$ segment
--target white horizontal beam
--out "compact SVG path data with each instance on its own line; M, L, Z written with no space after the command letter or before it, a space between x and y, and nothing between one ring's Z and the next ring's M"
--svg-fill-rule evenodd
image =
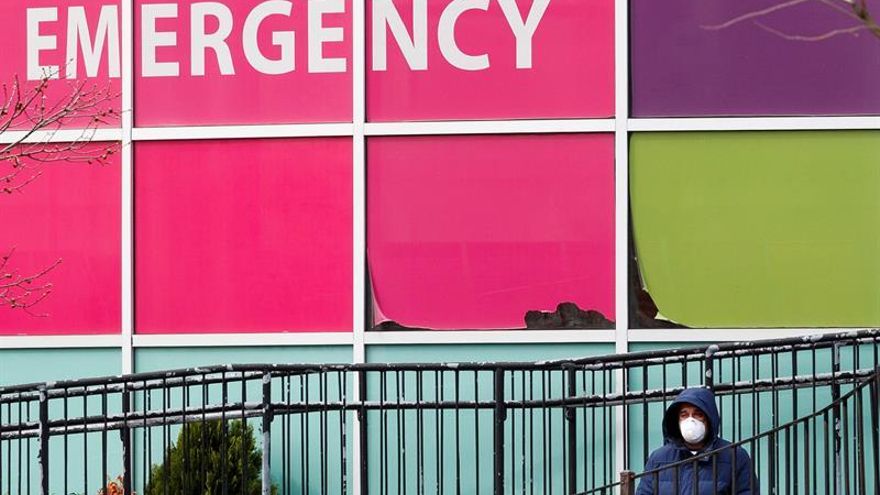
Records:
M796 337L800 337L819 334L851 332L862 329L858 328L783 328L761 329L750 328L748 329L692 329L632 330L628 331L628 341L633 342L664 342L689 343L693 342L706 343L748 341Z
M122 130L117 128L108 128L106 129L77 129L51 130L45 130L34 132L28 136L28 131L7 131L0 134L0 144L6 144L15 143L23 140L24 143L45 143L50 142L54 143L87 142L91 141L98 142L106 142L121 141L122 137Z
M0 349L48 349L71 348L121 348L123 341L121 335L78 335L74 336L60 335L35 335L31 336L4 336L0 337Z
M628 130L635 132L702 131L761 131L784 130L880 130L880 117L867 116L863 117L747 117L725 118L670 118L628 119Z
M158 347L225 347L272 346L309 346L332 345L351 345L353 341L352 334L348 332L301 332L297 333L275 333L197 334L169 334L133 335L133 347L137 348Z
M615 343L614 330L509 330L485 331L365 331L365 344L372 345L441 344L524 344ZM302 332L294 333L161 334L133 335L133 347L221 347L349 345L353 343L352 334L347 332ZM628 341L634 342L680 343L701 342L726 342L798 337L818 334L852 332L858 328L777 328L769 329L749 328L743 329L636 329L628 330ZM35 335L31 336L0 336L0 349L103 348L119 348L123 345L122 335Z
M493 121L459 121L423 122L366 123L365 132L367 136L437 135L498 134L545 133L595 133L614 132L616 122L612 119L573 119L571 120L515 120Z
M742 131L805 130L880 130L880 117L866 116L862 117L768 117L628 119L628 131L635 132ZM503 134L554 133L602 133L615 131L615 121L611 119L572 119L568 120L519 120L367 123L364 130L367 136ZM353 125L349 123L320 123L314 124L153 127L133 128L132 139L138 141L212 139L245 139L299 137L344 137L353 135ZM115 128L89 130L73 129L36 132L26 138L26 143L49 142L68 142L86 140L103 142L122 140L122 130ZM0 134L0 145L16 142L26 136L26 131L8 131Z
M213 139L246 139L269 138L304 137L328 137L353 136L353 125L349 123L328 123L326 124L253 125L245 126L198 126L176 127L148 127L134 128L132 132L132 139L137 141L184 140Z
M615 332L611 330L540 330L478 331L369 331L365 333L365 340L366 344L505 344L515 344L530 343L534 344L575 343L615 343Z

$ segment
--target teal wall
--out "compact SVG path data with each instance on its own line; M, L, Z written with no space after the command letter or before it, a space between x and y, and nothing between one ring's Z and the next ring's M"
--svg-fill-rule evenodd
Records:
M614 344L582 344L568 343L566 344L447 344L425 345L372 345L368 347L366 357L368 362L448 362L452 361L465 362L500 361L536 361L554 359L574 358L614 353Z
M7 385L111 375L118 375L121 371L121 354L119 349L10 349L0 351L0 385Z
M13 350L0 350L0 384L7 385L84 378L120 374L121 357L119 349L17 349ZM53 437L50 442L50 484L61 492L66 487L69 492L81 491L88 477L89 486L98 487L105 469L99 452L104 435L99 433L73 434L66 437ZM9 460L15 468L10 476L3 476L0 493L35 493L39 485L39 470L35 460L39 446L36 439L0 441L0 453L4 466ZM50 421L63 418L65 405L74 414L100 414L103 410L101 396L91 396L86 402L80 397L52 401L49 410ZM38 403L34 401L22 407L0 406L0 423L34 420L38 419ZM108 444L106 469L110 477L121 472L121 450L118 443L118 434L106 433ZM107 410L119 410L118 401L108 397ZM90 456L82 456L83 449L88 449ZM64 470L60 467L67 465L66 481Z
M301 493L303 484L308 480L309 493L317 493L322 475L322 458L326 459L324 473L330 493L342 493L341 468L344 461L351 473L353 427L351 415L346 416L344 428L346 439L344 452L341 437L342 417L338 412L295 414L276 417L272 423L271 448L272 480L280 490L286 480L291 493ZM221 364L322 363L349 363L352 358L351 346L300 346L296 347L224 347L202 348L160 348L138 349L135 354L135 369L140 372ZM314 375L289 381L272 380L272 401L302 402L297 392L308 388L308 395L301 398L312 403L319 403L323 401L340 402L344 393L349 398L353 392L352 382L339 382L335 374L322 382L323 375ZM135 488L142 494L148 467L162 462L162 452L175 443L181 431L180 425L164 428L159 427L138 430L134 436ZM190 387L185 396L182 388L175 388L163 403L162 393L157 391L145 397L136 395L135 402L140 407L149 399L151 410L180 407L187 398L191 406L201 406L204 399L207 404L222 402L222 388L218 385L212 385L205 394L200 386ZM247 382L243 398L241 383L230 383L227 388L228 400L232 402L258 402L262 400L262 383L258 378ZM247 422L253 429L258 446L262 438L262 422L258 419L252 419ZM282 479L282 468L286 464L290 480ZM326 444L322 444L322 431L326 431ZM150 447L145 458L144 447L148 442ZM305 472L301 467L304 462L307 467ZM352 493L349 485L346 493Z
M222 364L273 363L350 363L352 359L352 351L350 346L322 346L270 347L209 347L187 348L141 348L136 350L134 363L136 372L140 372Z
M433 410L392 412L383 416L377 411L368 414L369 447L368 453L370 491L390 494L440 490L446 493L492 493L494 414L492 409ZM561 467L567 460L568 431L562 407L541 410L509 408L504 427L506 486L517 492L561 493L565 482ZM498 344L490 345L473 344L469 345L402 345L372 346L366 351L369 362L442 362L535 361L593 356L614 352L612 344ZM474 372L449 370L439 373L428 371L418 374L409 372L405 375L387 374L384 380L375 374L368 382L368 397L371 401L406 402L421 399L431 401L483 401L492 399L494 392L494 375L492 371ZM603 414L585 412L576 417L578 484L607 482L617 475L604 471L614 439L610 433L613 420L610 410ZM568 377L561 372L505 372L505 399L510 400L558 399L565 395ZM614 389L611 381L592 390L592 383L578 375L575 386L580 393ZM583 429L585 425L599 424L607 426Z

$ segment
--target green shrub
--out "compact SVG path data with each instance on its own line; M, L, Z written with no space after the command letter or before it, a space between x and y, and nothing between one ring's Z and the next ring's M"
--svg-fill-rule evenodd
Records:
M224 493L223 466L225 462L227 494L241 494L243 485L248 495L261 495L262 452L256 447L252 427L245 422L236 420L227 422L225 443L226 447L226 458L222 459L223 429L221 421L213 420L202 423L192 423L181 429L176 441L168 450L164 462L152 466L150 482L146 486L145 495L199 495ZM244 475L242 453L246 453L247 479ZM277 487L272 486L272 495L277 494Z

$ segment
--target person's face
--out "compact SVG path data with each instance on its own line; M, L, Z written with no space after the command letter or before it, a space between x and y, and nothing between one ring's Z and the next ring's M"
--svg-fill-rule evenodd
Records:
M701 422L705 425L707 425L707 419L705 414L702 410L695 406L690 404L683 404L679 409L679 414L678 412L680 422L684 420L689 418L693 418Z

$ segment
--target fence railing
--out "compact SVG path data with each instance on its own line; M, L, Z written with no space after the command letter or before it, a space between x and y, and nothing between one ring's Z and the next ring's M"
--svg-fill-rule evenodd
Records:
M647 494L688 493L698 494L707 493L705 485L711 486L709 493L780 493L873 494L880 493L880 479L878 475L878 448L880 425L878 414L878 392L880 388L880 369L871 375L859 379L851 390L821 409L793 421L777 426L753 436L639 473L628 471L621 472L620 480L581 493L609 493L634 494L639 483L646 483L639 493ZM737 472L737 455L744 448L754 456L765 455L764 475L748 476L744 482Z
M363 494L488 494L613 493L621 489L620 471L639 473L629 486L660 471L642 473L648 453L662 444L661 421L667 405L684 388L704 385L715 390L723 437L746 449L754 461L758 485L763 493L878 493L877 391L878 331L806 337L540 362L324 365L229 365L0 388L0 494L111 493L110 481L127 494L206 493L353 494L356 476Z

